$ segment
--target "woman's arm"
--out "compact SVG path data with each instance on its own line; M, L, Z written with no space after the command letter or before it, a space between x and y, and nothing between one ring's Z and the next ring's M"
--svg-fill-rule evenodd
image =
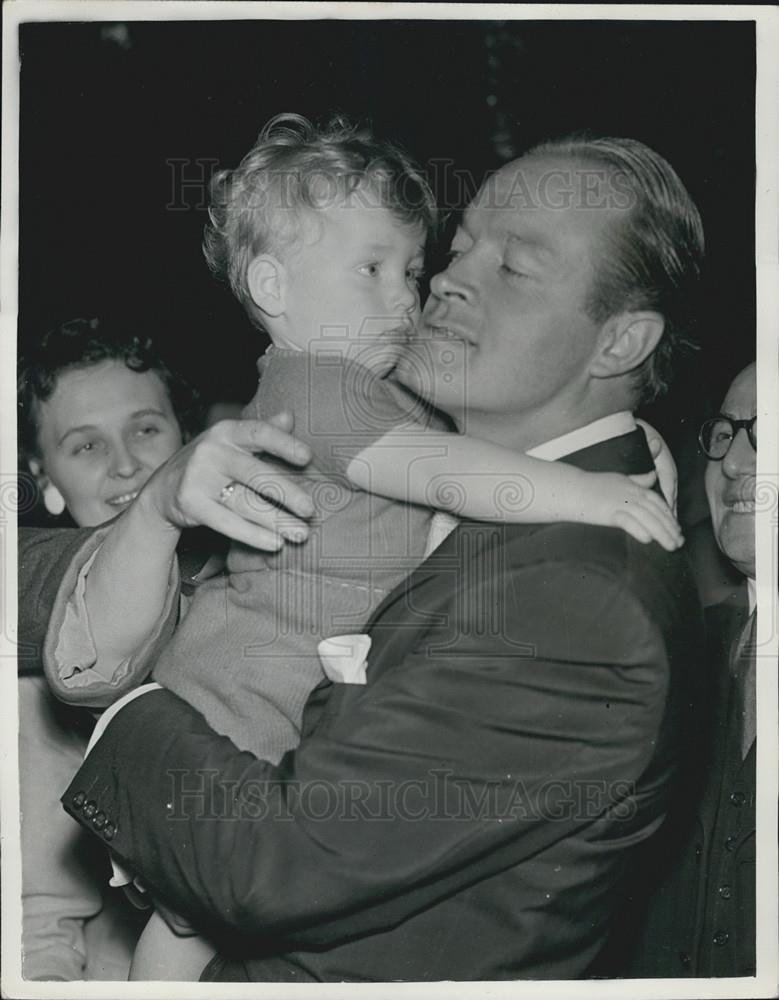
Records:
M101 676L108 678L119 664L141 646L151 633L163 610L172 574L176 549L181 529L156 517L148 503L148 496L143 491L115 523L98 550L88 571L84 593L84 604Z
M621 528L643 543L655 540L669 550L678 549L683 540L678 525L665 502L650 489L656 474L630 477L614 473L589 473L562 462L545 461L466 435L403 429L389 432L354 457L346 470L351 481L361 489L405 502L420 504L475 519L525 523L559 521L579 522Z

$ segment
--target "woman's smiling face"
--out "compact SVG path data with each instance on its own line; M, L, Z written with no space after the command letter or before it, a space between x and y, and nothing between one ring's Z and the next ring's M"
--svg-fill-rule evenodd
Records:
M182 436L165 384L154 371L135 372L119 360L110 360L86 367L67 370L59 375L55 389L50 398L37 404L39 457L39 472L59 490L74 521L81 526L94 526L112 518L127 506L155 470L182 446Z

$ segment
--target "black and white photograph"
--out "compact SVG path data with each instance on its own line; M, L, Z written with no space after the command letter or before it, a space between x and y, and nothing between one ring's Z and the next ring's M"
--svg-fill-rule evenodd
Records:
M777 570L779 446L777 309L779 10L765 6L96 2L12 0L3 7L2 408L0 536L3 552L3 996L194 996L206 981L209 996L297 996L396 996L535 996L681 997L775 997L777 986Z

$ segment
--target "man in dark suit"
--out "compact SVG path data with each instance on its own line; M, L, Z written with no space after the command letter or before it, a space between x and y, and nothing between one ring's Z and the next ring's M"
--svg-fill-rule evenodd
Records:
M756 599L755 594L756 370L752 363L733 380L719 415L704 423L699 440L707 459L705 482L714 535L721 551L742 577L742 583L725 600L707 610L708 659L707 670L712 724L705 737L701 736L697 761L683 794L694 807L687 815L680 810L676 824L668 826L664 867L651 878L649 908L631 970L632 974L652 976L746 976L755 974L756 895L755 890L755 731Z
M142 694L116 711L62 800L75 819L104 839L160 900L218 940L221 952L203 973L212 980L298 981L571 978L587 975L625 891L633 851L662 824L684 736L691 674L702 639L699 605L684 556L638 543L619 531L569 524L505 527L463 522L379 609L372 620L366 684L322 684L309 701L300 745L275 766L240 753L185 703L162 689ZM422 335L399 365L398 379L430 398L473 435L592 470L642 472L652 463L631 409L665 388L700 263L703 239L698 212L669 164L636 141L553 141L493 174L467 211L454 239L450 267L433 279ZM54 620L92 543L76 541L26 603L31 634L51 609L62 573ZM36 547L38 561L60 541L47 539Z

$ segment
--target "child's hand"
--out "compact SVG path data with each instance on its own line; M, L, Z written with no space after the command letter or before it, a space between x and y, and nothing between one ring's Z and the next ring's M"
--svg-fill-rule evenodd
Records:
M684 540L680 527L667 504L651 487L657 478L654 472L640 475L626 476L618 474L598 474L591 476L589 486L597 486L591 500L584 499L587 504L595 500L596 512L592 519L592 523L600 523L620 528L642 543L656 542L669 551L674 551L682 545ZM595 520L599 512L604 516Z

